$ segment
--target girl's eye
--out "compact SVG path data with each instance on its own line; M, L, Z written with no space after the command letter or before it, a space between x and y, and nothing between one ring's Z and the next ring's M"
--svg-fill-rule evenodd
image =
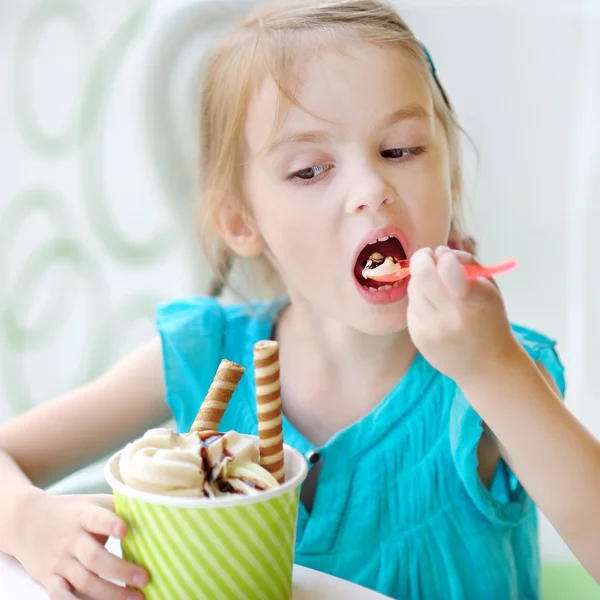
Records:
M331 169L333 167L330 165L316 165L298 171L291 174L287 179L294 180L302 180L303 183L309 183L316 179L320 175L321 175Z
M425 152L425 148L421 147L413 147L411 148L394 148L382 151L380 155L384 158L399 160L406 159L420 155Z

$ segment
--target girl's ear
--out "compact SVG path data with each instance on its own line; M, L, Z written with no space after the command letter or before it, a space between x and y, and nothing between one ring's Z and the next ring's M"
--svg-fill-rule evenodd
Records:
M241 210L232 204L226 204L219 212L217 216L217 227L220 234L227 245L238 255L247 258L255 257L261 254L265 248L265 243L254 220L247 212Z

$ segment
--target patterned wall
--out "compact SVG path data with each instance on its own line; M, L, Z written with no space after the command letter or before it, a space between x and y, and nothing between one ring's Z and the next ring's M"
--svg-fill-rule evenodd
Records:
M189 219L194 192L193 135L190 131L194 85L193 73L177 73L187 81L187 91L179 81L161 88L153 79L157 70L148 68L151 53L160 52L162 43L152 26L154 4L141 1L17 0L0 5L0 67L3 95L0 113L3 122L2 157L5 170L0 207L0 389L4 402L0 403L0 418L16 413L99 374L125 351L151 335L154 306L158 300L199 289L205 280L205 269L195 249ZM165 51L161 68L176 71L178 58ZM159 122L155 118L157 110L165 112Z

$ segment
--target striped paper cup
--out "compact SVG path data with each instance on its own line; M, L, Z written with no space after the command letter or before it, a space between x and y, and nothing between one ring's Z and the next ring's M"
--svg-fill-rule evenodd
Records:
M147 600L252 600L287 600L291 595L294 552L300 486L307 474L306 460L299 452L285 444L286 482L279 487L253 496L233 495L215 499L173 497L141 492L122 483L116 476L120 452L114 455L105 465L105 478L113 490L116 513L128 524L128 532L122 543L123 558L147 568L151 581L142 590Z

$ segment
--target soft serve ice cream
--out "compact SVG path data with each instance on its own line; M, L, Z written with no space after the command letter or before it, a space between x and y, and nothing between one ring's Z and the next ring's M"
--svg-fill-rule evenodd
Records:
M221 434L214 431L192 432L186 435L180 435L168 429L159 428L150 430L141 438L127 445L120 456L119 473L121 480L130 487L155 494L191 497L217 497L230 494L255 494L278 486L277 480L265 469L258 464L259 454L257 447L252 441L233 431Z
M385 257L376 251L368 259L362 272L363 277L366 279L376 276L386 275L398 272L399 266L398 260L392 256Z
M124 484L140 491L167 496L214 498L232 494L253 495L276 487L285 480L283 456L283 440L281 428L281 403L279 377L278 346L276 342L264 341L256 344L255 353L259 431L258 447L253 440L234 431L220 433L216 431L230 399L245 370L242 366L227 360L222 361L189 433L182 435L165 428L157 428L147 431L144 436L128 444L120 453L116 475Z

